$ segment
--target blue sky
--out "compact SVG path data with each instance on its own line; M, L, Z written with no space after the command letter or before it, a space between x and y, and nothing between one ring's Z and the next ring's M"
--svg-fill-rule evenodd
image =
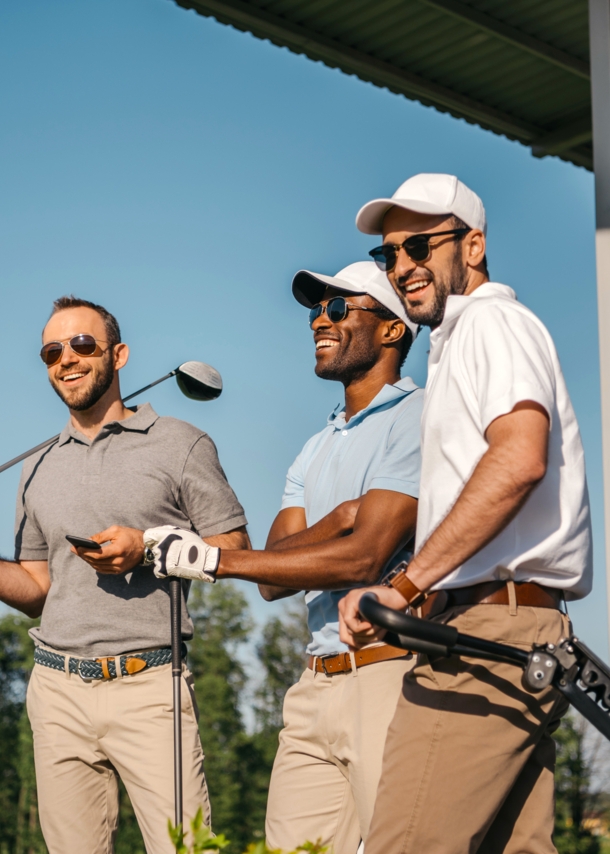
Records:
M595 293L593 180L590 173L554 159L535 160L526 148L177 7L171 0L5 0L0 6L0 199L2 293L0 385L4 403L0 429L1 459L9 458L61 429L66 411L50 389L39 356L39 334L55 297L70 292L104 304L117 315L133 355L122 376L125 394L189 359L208 361L222 372L226 391L215 404L186 401L169 382L147 396L158 412L190 420L213 435L228 475L246 509L255 546L261 547L278 508L286 469L307 438L324 425L326 416L341 398L341 386L316 379L306 312L290 296L291 275L301 267L331 273L365 256L376 240L356 231L354 213L368 199L390 193L411 174L421 171L454 172L483 197L489 218L489 259L492 278L514 286L521 300L541 317L554 335L585 443L595 533L596 579L593 595L570 608L579 635L605 656L607 650L596 297ZM0 551L10 556L17 469L0 476ZM421 335L407 363L407 372L423 384L428 337ZM270 609L249 591L259 621Z

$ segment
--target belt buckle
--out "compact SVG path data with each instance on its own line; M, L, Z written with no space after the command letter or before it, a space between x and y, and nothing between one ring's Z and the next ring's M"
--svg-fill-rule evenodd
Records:
M88 683L94 681L94 677L88 677L84 676L81 670L82 662L83 664L84 659L79 659L77 667L77 672L83 682Z
M322 669L323 674L327 676L333 675L326 669L326 658L330 657L328 656L324 656L319 659L321 663Z

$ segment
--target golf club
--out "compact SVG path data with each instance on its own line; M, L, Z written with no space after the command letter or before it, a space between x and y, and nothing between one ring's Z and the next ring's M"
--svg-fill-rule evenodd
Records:
M136 391L124 398L122 402L127 402L138 395L175 375L180 389L188 398L201 401L208 401L216 399L222 393L222 380L219 373L212 367L202 362L190 361L184 363L164 376ZM0 466L0 473L6 470L53 443L58 439L59 433Z

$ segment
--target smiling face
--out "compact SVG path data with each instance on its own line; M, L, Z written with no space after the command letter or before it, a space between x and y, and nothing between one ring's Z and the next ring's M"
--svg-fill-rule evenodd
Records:
M128 352L126 345L121 344L111 347L108 342L108 335L103 319L95 310L85 307L77 307L59 311L50 318L43 332L43 345L56 340L64 343L62 359L47 369L51 385L62 400L72 411L85 411L95 405L111 387L114 383L118 384L118 376L116 371L126 363ZM95 338L98 345L95 354L89 357L80 356L74 352L68 344L69 340L79 334L87 334Z
M397 319L393 321L383 320L376 314L370 311L350 310L344 320L334 323L330 321L326 312L316 319L312 326L316 351L316 363L315 372L320 378L339 381L346 385L362 377L378 363L388 344L398 342L404 333L405 327L403 322ZM379 307L375 300L367 295L356 295L328 288L324 294L322 305L335 296L344 296L348 303L373 308ZM398 369L399 356L395 355Z
M488 279L482 269L485 252L485 238L481 231L473 230L459 240L447 235L431 240L431 255L425 262L414 262L402 247L399 251L395 268L386 275L404 304L408 317L416 323L434 328L440 324L443 318L448 295L469 293ZM393 206L386 215L383 224L383 243L401 244L409 237L416 234L440 232L455 228L453 217L424 215Z

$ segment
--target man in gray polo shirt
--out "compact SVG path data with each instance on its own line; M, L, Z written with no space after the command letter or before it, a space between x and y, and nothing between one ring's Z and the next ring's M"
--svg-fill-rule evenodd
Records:
M0 599L34 617L42 613L41 625L31 631L36 645L35 665L28 689L27 705L33 731L41 826L50 854L111 852L117 823L117 776L121 777L130 796L149 854L173 851L167 832L167 819L173 815L172 704L168 583L141 562L142 552L125 551L115 533L120 529L141 529L169 522L195 531L227 549L249 547L244 513L220 466L214 444L206 434L188 423L157 415L148 404L129 410L122 403L118 373L129 357L115 318L100 306L70 297L59 299L43 333L42 357L48 368L51 385L70 409L70 419L56 443L25 462L17 502L15 563L0 562ZM211 820L190 674L186 669L182 711L185 823L202 807L207 824ZM107 543L88 565L67 542L66 534L88 537L102 530L96 541ZM185 604L189 586L185 583L182 620L184 641L191 639L193 627Z

